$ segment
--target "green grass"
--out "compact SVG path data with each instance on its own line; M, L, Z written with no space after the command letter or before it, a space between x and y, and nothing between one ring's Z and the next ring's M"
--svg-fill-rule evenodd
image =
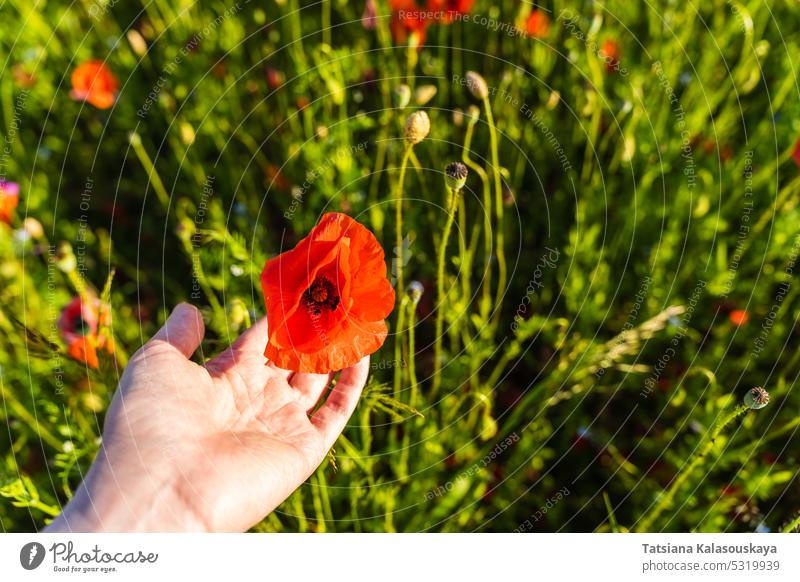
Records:
M36 3L8 0L2 4L0 102L4 155L0 175L21 185L20 205L10 228L0 224L0 481L0 524L5 532L38 530L67 501L98 449L103 417L122 369L106 356L97 372L67 358L54 324L80 283L60 269L49 247L70 242L85 282L100 290L115 269L110 298L119 353L133 353L180 300L201 306L209 329L203 355L214 355L264 310L258 278L265 260L296 243L326 211L346 211L375 232L391 260L402 254L404 282L420 281L426 290L418 302L408 298L389 320L393 334L374 358L370 383L347 431L312 479L255 529L259 531L512 531L529 521L531 531L742 531L796 529L800 500L797 481L800 354L797 348L800 171L790 156L800 131L797 69L800 13L794 2L772 1L644 4L613 0L589 9L581 2L543 2L554 22L545 41L492 30L472 20L430 27L422 51L393 44L384 0L375 31L361 26L362 2L120 2ZM69 73L90 58L106 60L123 86L114 109L102 111L69 99ZM447 218L446 164L465 159L471 169L447 247L443 305L437 299L437 253ZM394 198L404 153L403 122L418 108L429 113L433 130L412 152L402 188L404 250L397 252ZM522 27L527 8L520 2L477 0L471 14ZM753 385L769 389L771 405L742 415L713 434ZM438 93L423 106L394 107L395 88L435 85ZM621 45L620 72L609 73L594 47L611 37ZM481 73L492 90L485 108L460 81L469 69ZM44 224L45 238L24 242L15 234L27 216ZM433 378L436 313L444 317L443 367ZM733 309L747 309L750 321L736 328L727 317ZM21 87L19 71L34 75L32 87ZM285 81L278 88L267 83L278 71ZM495 160L489 110L498 134Z

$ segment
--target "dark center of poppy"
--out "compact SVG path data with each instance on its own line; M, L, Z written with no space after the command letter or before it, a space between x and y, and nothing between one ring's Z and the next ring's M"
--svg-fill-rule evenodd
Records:
M91 326L84 320L82 316L78 315L75 321L74 327L74 331L76 334L84 336L89 334L91 331Z
M303 303L311 314L316 316L320 315L324 308L332 311L336 309L340 301L335 287L331 281L325 277L317 277L311 285L303 294L302 299Z

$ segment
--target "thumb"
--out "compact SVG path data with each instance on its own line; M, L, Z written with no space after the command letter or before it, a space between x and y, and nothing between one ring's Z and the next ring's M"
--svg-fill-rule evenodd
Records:
M172 346L180 352L184 357L189 358L200 345L204 336L204 325L201 314L197 308L187 303L180 303L174 309L162 328L152 337L151 342L162 341Z

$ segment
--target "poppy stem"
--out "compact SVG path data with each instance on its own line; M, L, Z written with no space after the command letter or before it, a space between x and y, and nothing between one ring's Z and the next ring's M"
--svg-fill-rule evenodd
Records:
M495 190L495 210L497 223L496 240L496 253L498 265L498 279L493 317L495 325L499 316L502 297L505 290L507 275L507 269L504 251L503 204L502 182L500 170L497 133L488 95L483 100L490 136L490 143Z
M635 531L639 533L648 532L657 518L672 505L674 497L692 473L706 458L712 450L718 437L727 426L737 418L747 413L751 408L744 404L740 404L732 410L713 426L709 436L701 446L697 448L685 463L671 483L667 491L661 495L658 501L645 515L641 520Z
M395 245L396 271L397 288L401 294L405 291L403 274L405 261L403 245L403 191L405 176L409 160L413 150L413 146L407 145L402 159L397 187L395 191L395 212L396 232Z
M483 191L484 240L485 272L482 278L482 289L481 312L482 317L486 318L490 310L491 302L491 266L492 244L491 203L491 188L488 176L483 167L470 158L470 150L474 128L478 120L478 115L469 116L463 149L462 160L469 168L477 173L481 180Z
M418 390L418 383L416 374L415 359L415 337L416 313L421 294L412 296L409 306L408 324L409 342L408 365L411 388L410 389L409 406L416 409L416 402Z
M447 246L457 210L460 190L449 189L448 215L438 251L437 272L437 293L438 305L436 311L436 324L434 352L434 367L432 392L435 394L440 386L441 380L442 339L444 319L444 309L446 297L445 284L445 266Z
M395 211L396 233L393 264L395 271L396 282L395 289L400 303L397 316L397 326L395 332L395 360L399 361L402 355L403 347L403 328L404 324L403 303L405 296L404 272L405 255L403 246L403 191L405 176L409 160L413 150L413 146L407 143L405 149L400 168L400 173L395 193ZM394 374L394 388L395 398L399 393L402 378L402 371L396 367Z
M394 357L393 392L394 399L400 400L400 396L402 381L402 370L398 364L402 358L402 339L400 331L405 324L405 307L409 299L403 294L398 310L397 329L394 350Z

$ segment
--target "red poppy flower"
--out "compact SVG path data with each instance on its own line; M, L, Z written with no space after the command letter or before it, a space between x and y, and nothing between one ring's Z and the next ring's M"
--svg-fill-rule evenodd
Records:
M426 31L430 21L425 18L425 9L418 6L415 0L389 0L389 5L392 12L390 26L393 38L397 44L405 44L411 36L412 46L421 46L424 42Z
M14 211L18 205L19 197L19 185L13 182L7 182L4 180L0 179L0 222L10 224Z
M62 311L58 324L63 339L67 345L68 354L74 359L85 363L92 368L99 368L99 363L97 353L97 349L104 349L111 355L114 351L113 340L102 333L102 329L110 325L110 310L108 305L102 305L99 299L89 302L82 301L81 297L76 296Z
M606 68L608 72L614 72L618 67L621 55L621 50L618 43L612 39L608 39L604 41L598 55L606 62Z
M71 78L72 86L71 97L76 100L85 101L98 108L103 109L110 108L114 103L118 89L118 82L108 66L98 60L90 60L79 65L73 72Z
M800 140L799 138L795 144L794 149L792 155L792 157L798 167L800 167Z
M470 12L475 0L428 0L427 5L427 11L432 12L441 12L440 20L445 24L451 23L457 16L461 16Z
M550 18L543 10L533 9L526 22L526 31L529 36L536 38L545 38L549 35L550 29Z
M749 319L748 311L744 310L733 310L729 315L729 319L734 325L739 326L746 324Z
M265 356L281 368L302 372L324 373L340 370L355 364L363 357L376 351L383 343L388 332L384 319L391 313L395 300L394 291L386 277L386 268L383 249L369 230L348 216L340 213L324 214L321 221L295 248L267 261L261 276L269 326L269 335Z

